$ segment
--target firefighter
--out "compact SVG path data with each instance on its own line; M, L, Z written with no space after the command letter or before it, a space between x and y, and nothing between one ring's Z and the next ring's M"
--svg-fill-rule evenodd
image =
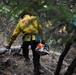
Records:
M40 55L35 51L36 45L41 41L37 41L36 39L36 35L39 33L41 36L41 40L45 40L44 37L42 30L42 28L41 24L36 16L32 16L32 14L27 11L23 11L20 15L20 19L15 29L14 30L12 35L9 41L7 46L6 47L7 49L11 49L10 48L14 41L17 37L19 34L20 33L22 32L24 34L23 39L23 43L21 47L22 47L22 52L26 62L30 62L29 53L28 46L31 45L32 52L33 54L33 59L34 69L34 73L35 75L39 75L44 72L40 70L41 66L40 61Z

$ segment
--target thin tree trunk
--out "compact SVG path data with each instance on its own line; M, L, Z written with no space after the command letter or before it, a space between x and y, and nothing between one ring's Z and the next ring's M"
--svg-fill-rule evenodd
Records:
M71 64L69 66L67 70L64 75L72 75L76 66L76 57L75 57Z
M61 69L62 63L64 59L64 58L68 52L72 44L72 42L68 41L70 42L67 42L66 46L65 44L65 49L64 50L60 56L57 66L56 70L54 75L59 75Z

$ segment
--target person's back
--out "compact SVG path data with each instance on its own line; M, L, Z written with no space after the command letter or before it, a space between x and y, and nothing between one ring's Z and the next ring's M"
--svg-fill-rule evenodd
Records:
M21 32L24 34L32 34L30 33L35 34L42 33L42 29L41 25L38 20L36 16L32 16L27 15L26 14L24 18L20 20L15 29L13 33L13 36L16 36ZM27 41L30 41L30 35L28 35L26 38ZM33 37L32 40L35 40L36 38L36 36L35 35L31 36Z
M7 48L10 48L12 44L16 38L19 34L20 33L22 32L24 35L23 43L21 47L22 48L22 52L25 59L25 61L29 61L30 60L29 55L29 53L28 46L31 45L31 47L33 54L33 59L34 69L35 75L40 75L41 71L40 73L40 66L41 68L40 61L40 55L36 52L35 48L36 50L36 46L39 42L40 41L36 41L36 34L39 34L37 33L41 34L41 39L44 40L43 34L42 31L42 27L40 23L37 18L37 17L27 14L25 15L26 12L23 12L23 13L20 20L17 25L13 32L12 36L8 44Z
M38 28L39 30L38 26L39 28L38 24L39 25L36 17L27 15L26 14L25 18L23 18L20 22L20 27L23 33L38 33ZM28 24L27 22L28 20Z

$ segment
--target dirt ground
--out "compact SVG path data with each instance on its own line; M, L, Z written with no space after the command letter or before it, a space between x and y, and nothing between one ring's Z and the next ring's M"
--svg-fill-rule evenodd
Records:
M34 75L33 70L33 64L32 57L33 59L32 54L31 51L29 55L30 55L30 60L31 64L30 65L26 65L26 61L25 63L24 58L22 55L15 54L7 55L9 54L4 54L0 55L0 75ZM54 69L55 65L56 62L51 60L51 57L48 55L44 55L46 56L41 56L41 58L40 63L41 61L42 69L44 70L44 74L42 75L52 75L54 71L55 67Z
M25 63L23 56L19 54L12 53L11 55L5 54L0 55L0 75L34 75L33 70L33 64L32 57L33 59L31 51L29 55L30 55L30 60L31 64L30 65L26 65L26 61ZM56 68L57 62L59 58L59 56L58 56L53 53L54 54L50 55L41 56L41 60L40 60L42 67L43 71L44 69L44 74L41 75L54 75L54 74ZM64 73L67 67L65 66L69 66L68 65L66 61L64 61L62 70L61 71L60 75L64 75ZM72 74L75 75L76 75L76 73Z

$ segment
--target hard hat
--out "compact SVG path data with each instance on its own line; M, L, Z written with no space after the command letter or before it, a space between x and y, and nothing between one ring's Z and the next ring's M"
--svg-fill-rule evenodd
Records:
M49 46L46 44L38 43L36 49L35 49L40 56L46 55L49 54Z

